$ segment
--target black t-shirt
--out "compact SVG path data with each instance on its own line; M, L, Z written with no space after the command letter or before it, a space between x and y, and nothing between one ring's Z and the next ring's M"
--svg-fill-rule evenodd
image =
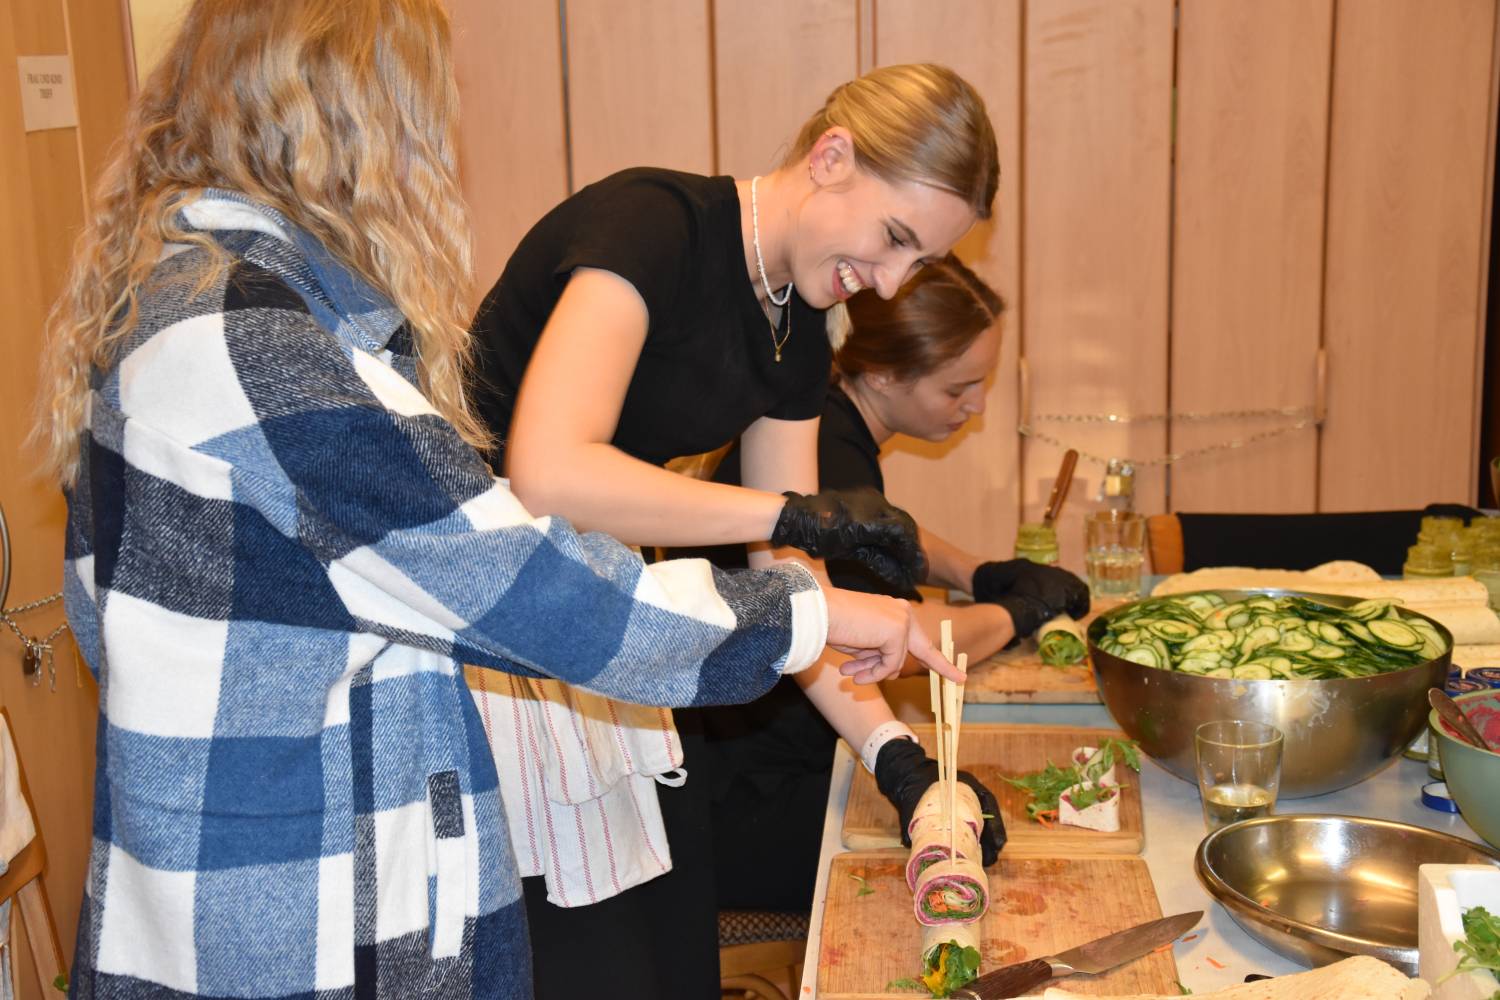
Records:
M818 434L818 472L820 489L849 489L869 486L884 494L884 483L879 461L879 447L855 404L836 384L828 390ZM913 598L916 593L897 594L864 564L855 561L830 559L825 563L830 579L835 585L845 589ZM744 546L718 546L710 548L671 550L670 555L703 557L724 568L738 568L747 565ZM735 445L723 458L713 478L717 482L739 485L741 473L739 445Z
M740 221L740 204L733 177L707 177L653 168L637 168L619 172L579 191L544 216L521 241L474 320L479 381L474 393L477 410L504 446L522 376L547 321L574 269L586 267L611 271L633 284L648 309L648 332L620 413L613 444L631 456L656 464L720 448L762 416L791 420L811 419L821 414L831 360L823 311L811 308L795 293L783 314L777 340L792 326L776 362L771 329L746 270Z

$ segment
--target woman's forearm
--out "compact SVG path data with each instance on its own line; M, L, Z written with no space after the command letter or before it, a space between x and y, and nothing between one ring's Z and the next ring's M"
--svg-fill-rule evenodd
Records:
M543 460L516 463L514 455L510 471L512 489L529 510L565 516L578 530L607 532L630 545L695 546L763 541L769 539L786 499L773 493L697 480L670 472L631 457L608 444L580 443L562 446Z
M934 586L946 587L967 593L971 592L973 574L975 569L983 560L924 528L919 527L920 541L928 562L928 583Z
M838 666L848 658L828 648L823 659L794 676L808 698L836 731L858 754L869 736L882 724L893 721L895 717L878 686L857 684L840 674Z
M952 621L955 656L959 653L966 653L970 668L1002 649L1011 641L1015 633L1014 624L1008 611L998 605L981 603L954 605L941 601L929 600L912 606L917 619L927 633L935 637L940 634L940 622L945 619ZM902 674L914 673L922 669L915 664L909 664Z

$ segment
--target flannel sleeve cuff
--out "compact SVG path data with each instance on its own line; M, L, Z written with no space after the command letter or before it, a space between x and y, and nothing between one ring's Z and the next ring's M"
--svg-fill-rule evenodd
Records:
M792 613L791 639L782 674L793 674L806 669L820 658L827 640L829 621L825 596L815 577L807 568L795 562L782 563L777 568L796 578L789 595Z

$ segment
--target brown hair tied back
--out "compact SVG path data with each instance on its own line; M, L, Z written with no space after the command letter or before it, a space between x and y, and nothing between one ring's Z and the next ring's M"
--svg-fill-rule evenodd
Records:
M961 197L980 219L989 219L998 184L999 170L996 136L982 100L969 84L949 68L931 63L882 67L834 89L823 107L805 123L782 166L792 165L807 155L820 136L832 126L843 126L852 134L857 164L887 182L910 181L941 188Z
M921 270L888 301L867 290L847 301L853 330L836 353L834 361L835 375L847 379L877 373L889 376L902 383L923 377L962 355L984 331L996 323L1005 308L1003 298L951 253Z

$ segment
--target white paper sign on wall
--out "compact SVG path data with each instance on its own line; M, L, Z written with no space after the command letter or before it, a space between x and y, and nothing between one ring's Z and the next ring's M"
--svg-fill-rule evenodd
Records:
M74 97L73 74L68 55L40 55L17 57L21 87L24 127L26 132L77 126L77 113Z

